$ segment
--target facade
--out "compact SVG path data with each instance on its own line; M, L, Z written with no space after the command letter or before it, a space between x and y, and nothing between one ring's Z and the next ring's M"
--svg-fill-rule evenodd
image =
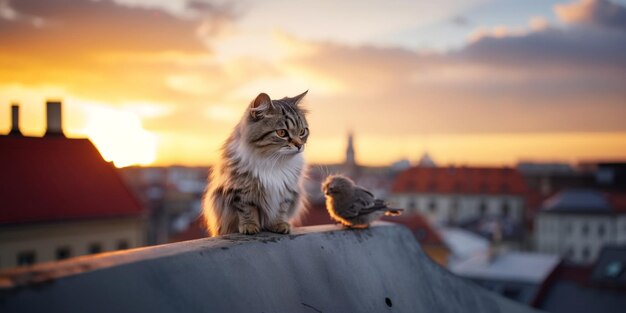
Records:
M143 210L118 175L114 166L103 159L93 144L87 139L69 139L64 136L61 126L61 103L48 103L48 128L44 137L24 137L19 131L18 109L14 107L12 132L0 138L0 211L0 268L64 259L75 256L144 246Z
M591 263L595 261L603 246L614 244L626 244L626 211L621 205L623 196L616 194L610 194L588 189L570 189L561 192L550 198L543 204L536 221L535 236L537 250L546 253L559 254L569 261L577 263Z
M59 222L23 223L16 225L0 225L0 268L12 267L50 261L60 260L76 256L140 247L144 245L143 221L135 217L119 217L117 218L93 218Z
M413 212L420 213L426 216L434 223L439 225L446 224L458 225L468 223L484 218L502 218L517 224L521 224L524 217L524 200L525 184L521 176L516 170L508 168L435 167L421 167L417 166L401 172L396 178L392 186L389 202L395 206L404 208L409 214Z

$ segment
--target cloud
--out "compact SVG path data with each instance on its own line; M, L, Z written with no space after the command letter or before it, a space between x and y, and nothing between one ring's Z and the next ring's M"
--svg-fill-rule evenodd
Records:
M103 50L144 51L174 50L197 51L205 49L194 33L197 22L176 17L164 11L136 7L132 8L118 5L111 1L62 0L54 1L21 0L10 2L11 8L20 16L31 16L40 18L46 22L46 27L35 29L30 25L13 20L0 20L0 25L3 35L0 43L3 47L3 51L13 51L17 49L32 54L35 50L39 53L52 54L57 50L70 50L65 52L75 54Z
M334 112L323 117L330 124L354 128L360 133L372 132L387 135L402 133L463 133L536 132L625 131L626 127L617 115L625 115L626 81L626 32L605 28L589 27L584 23L571 27L558 28L550 25L542 18L531 19L529 28L517 29L502 28L497 34L487 33L457 50L446 53L426 54L406 49L369 46L350 46L327 42L295 43L309 46L308 53L292 56L287 64L300 69L308 75L337 81L343 88L341 94L325 96L322 100L325 112ZM346 125L345 116L360 121L357 125ZM389 116L391 112L396 112L391 120L379 117Z
M407 146L408 135L449 134L555 132L624 132L626 85L626 33L616 21L625 7L603 1L579 2L554 10L563 23L550 24L545 17L533 17L525 27L477 28L468 42L454 51L427 53L390 44L376 45L367 43L372 37L383 36L416 25L414 11L385 6L385 10L406 11L402 18L391 25L384 24L392 14L365 15L373 9L359 6L350 13L358 15L346 29L340 29L335 25L345 25L345 10L335 10L330 22L311 29L335 2L324 2L304 14L299 3L272 2L266 5L254 4L242 22L240 8L201 1L131 0L60 0L55 2L30 0L0 1L0 87L14 84L50 94L97 101L137 115L144 130L159 134L160 151L170 151L169 159L176 160L182 155L212 155L255 95L264 91L277 98L310 89L306 99L314 138L339 138L349 128L364 136L379 135L399 147ZM462 9L451 13L438 12L444 22L456 15L464 25ZM0 95L5 99L30 92L12 88ZM284 18L267 19L280 8ZM589 3L614 9L591 9ZM412 4L412 9L419 11L423 4ZM587 14L573 14L574 8Z
M235 14L228 11L228 6L214 5L201 5L196 2L185 2L195 14L174 14L175 10L153 5L160 3L135 0L113 1L66 0L50 1L27 0L9 1L4 0L0 4L0 34L0 84L16 83L29 85L48 84L52 82L83 98L95 98L112 103L127 101L144 101L152 98L164 102L180 101L197 102L197 94L189 94L168 86L167 76L188 72L190 69L210 75L222 71L212 58L212 53L203 38L218 33L219 26L230 23ZM209 23L211 31L198 34L200 26ZM40 19L44 24L34 26L33 19Z
M626 51L626 27L622 30L620 25L626 26L626 7L606 0L583 0L574 3L555 6L554 11L560 20L570 23L572 27L558 28L551 26L544 17L534 17L530 20L528 29L512 29L504 27L488 30L477 30L467 45L449 55L470 62L503 66L525 67L549 70L559 69L576 71L593 69L613 72L626 70L626 59L623 51ZM611 27L594 27L598 25Z
M577 2L565 4L560 4L555 6L555 12L560 20L570 23L584 23L615 28L626 29L626 8L620 5L607 0L580 0Z
M519 35L484 36L450 55L469 61L487 64L493 64L526 67L542 67L546 66L550 68L561 67L586 68L591 67L609 69L626 68L626 59L623 52L626 48L626 32L609 32L593 29L555 29L550 28Z
M458 15L451 19L451 23L456 26L463 27L470 25L470 21L467 17L460 15Z

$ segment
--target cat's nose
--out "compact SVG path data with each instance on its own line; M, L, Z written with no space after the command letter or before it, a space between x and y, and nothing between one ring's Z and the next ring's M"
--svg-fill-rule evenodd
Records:
M295 143L294 142L294 146L298 149L298 151L302 150L303 146L303 144Z

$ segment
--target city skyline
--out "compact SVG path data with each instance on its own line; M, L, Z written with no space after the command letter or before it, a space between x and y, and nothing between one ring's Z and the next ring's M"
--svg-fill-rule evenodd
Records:
M9 107L14 101L21 105L20 127L25 135L41 136L45 127L44 102L50 98L64 101L65 131L69 137L90 137L105 158L118 165L210 165L216 161L218 149L251 100L262 91L277 99L310 90L304 102L310 110L311 138L305 153L310 163L340 163L344 156L347 132L354 131L357 159L363 165L387 165L400 159L416 160L426 151L440 164L512 165L521 160L576 162L590 160L622 160L626 158L626 105L626 65L623 52L626 48L626 2L601 0L551 1L443 1L434 6L424 2L347 1L339 5L331 1L306 2L198 1L159 1L129 0L101 1L61 0L53 4L36 0L13 1L1 0L0 5L0 105L0 133L7 133L10 126Z

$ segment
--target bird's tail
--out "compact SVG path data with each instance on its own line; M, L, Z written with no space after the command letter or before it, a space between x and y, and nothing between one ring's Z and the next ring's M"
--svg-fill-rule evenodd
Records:
M384 214L386 216L397 216L401 215L404 210L405 209L390 208L386 208Z
M388 207L387 202L386 204L383 200L377 199L376 199L373 208L376 210L383 211L385 216L396 216L401 215L402 211L405 209L401 209Z

